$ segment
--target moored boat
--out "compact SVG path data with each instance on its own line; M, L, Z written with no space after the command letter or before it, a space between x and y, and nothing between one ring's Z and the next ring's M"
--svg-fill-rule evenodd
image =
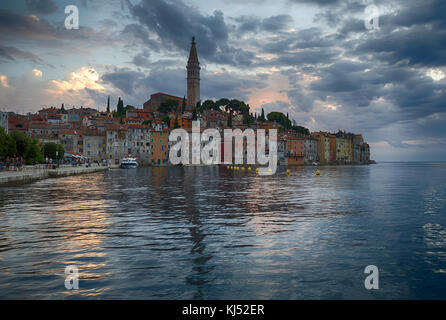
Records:
M123 169L132 168L136 168L138 166L137 159L134 157L124 157L120 165L120 168L125 168Z

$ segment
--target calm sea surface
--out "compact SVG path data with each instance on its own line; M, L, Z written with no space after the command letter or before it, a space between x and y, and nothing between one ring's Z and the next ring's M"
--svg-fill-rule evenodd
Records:
M107 298L120 299L396 299L413 298L446 299L446 163L382 163L377 165L350 167L321 167L321 177L314 176L315 167L294 168L288 178L281 169L274 177L265 177L213 167L115 169L104 173L39 181L31 184L0 188L0 298L23 299ZM366 290L364 269L368 264L379 267L379 290ZM70 291L65 288L65 268L75 264L79 270L79 290Z

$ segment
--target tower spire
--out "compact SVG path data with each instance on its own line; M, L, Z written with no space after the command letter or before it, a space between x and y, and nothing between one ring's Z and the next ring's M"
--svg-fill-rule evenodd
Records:
M192 37L192 39L189 57L187 65L187 105L195 107L198 101L200 101L200 69L197 51L195 41L195 37Z
M189 56L188 65L192 63L197 64L199 64L198 56L195 41L195 37L192 37L191 47Z

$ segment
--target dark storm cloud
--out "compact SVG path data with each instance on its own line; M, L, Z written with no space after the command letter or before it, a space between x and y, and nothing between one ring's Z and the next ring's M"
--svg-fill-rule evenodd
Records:
M217 74L205 72L203 74L203 83L201 87L203 97L213 97L217 99L225 97L231 99L233 98L247 101L249 94L253 88L257 88L261 89L266 87L263 76L255 76L247 77L241 74L233 73L226 71Z
M186 95L186 74L184 68L166 68L170 64L167 60L164 65L160 62L153 64L149 73L140 72L127 68L114 68L102 76L102 81L111 85L131 98L136 96L142 101L146 101L152 92L162 92L182 97ZM266 87L263 76L249 77L223 70L217 73L208 72L204 69L201 74L201 95L203 99L210 98L220 98L224 97L248 100L248 94L253 87L258 88L262 88Z
M181 1L143 0L140 4L133 6L129 4L131 13L136 17L141 24L148 28L149 31L155 33L165 49L169 50L173 49L185 53L189 49L192 35L196 37L197 47L201 57L208 61L224 64L241 65L248 65L252 63L255 56L254 54L241 48L234 48L228 44L228 29L224 19L223 11L216 10L210 15L201 14L198 10L185 4ZM268 22L271 27L278 24L274 19Z
M322 6L328 6L336 4L340 2L340 0L289 0L290 2L300 4L310 4Z
M32 53L24 51L12 46L4 46L0 44L0 58L3 58L9 60L13 61L17 59L22 59L31 61L37 63L41 63L42 59ZM0 63L2 63L2 60L0 59Z
M101 46L108 46L119 42L118 37L103 29L97 31L90 27L81 25L79 30L67 30L62 22L58 24L51 23L45 19L36 17L35 15L22 15L8 10L0 9L0 42L5 42L9 44L23 43L34 48L58 48L65 52L72 54L79 51L92 50Z
M446 29L438 29L426 26L415 26L409 29L401 29L382 36L380 35L358 45L356 52L358 54L373 54L378 59L386 61L392 64L403 62L410 66L416 65L423 66L442 66L446 65Z
M144 52L146 53L141 53L133 57L132 63L136 66L141 67L150 67L152 64L150 60L149 61L149 56L150 56L149 52Z
M381 17L383 24L387 25L411 27L411 26L416 25L437 24L437 26L445 27L445 22L446 2L442 0L426 0L421 2L416 0L407 0L401 2L401 6L397 12L384 15Z
M103 75L102 80L107 83L111 83L115 87L119 89L124 93L130 95L134 93L141 85L145 81L146 77L145 77L144 73L135 71L128 68L116 68L114 71Z
M239 33L263 31L275 33L275 32L279 32L289 27L293 20L292 16L284 14L272 16L264 19L252 16L244 16L233 19L237 24L235 32Z
M262 39L258 40L253 40L250 44L257 47L260 51L265 53L284 54L286 55L297 51L304 52L304 49L319 50L327 50L326 54L330 51L337 50L336 46L338 45L337 40L334 35L324 35L319 28L311 28L309 29L304 29L297 32L292 32L279 35L266 41Z
M332 35L324 35L318 28L311 28L293 32L283 34L266 41L253 41L249 43L258 48L260 52L274 54L276 57L266 61L258 61L256 65L263 66L268 66L283 67L300 65L298 66L302 67L307 65L330 64L341 54L341 50L337 46L336 38Z
M0 36L7 36L11 37L18 36L25 38L29 38L46 39L55 38L56 31L48 22L44 20L40 20L35 17L31 16L25 16L8 11L9 10L0 9Z
M40 14L50 14L56 12L58 9L57 5L51 0L25 0L26 4L30 12Z
M140 24L130 24L125 26L121 33L121 34L127 43L132 44L131 40L135 40L138 45L142 45L149 48L154 51L159 52L161 49L160 43L154 39L149 32L146 27Z
M191 36L195 36L202 47L200 51L201 55L206 56L210 56L215 54L221 43L226 43L228 38L228 33L224 21L222 12L217 10L210 16L202 15L199 11L186 5L180 1L176 2L157 0L144 0L139 4L131 7L131 11L134 16L138 18L139 22L144 25L157 34L163 43L170 44L176 46L182 50L189 48Z

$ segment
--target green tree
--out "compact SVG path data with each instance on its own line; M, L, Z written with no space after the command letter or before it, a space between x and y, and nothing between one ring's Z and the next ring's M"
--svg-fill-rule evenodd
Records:
M252 115L248 114L244 114L243 117L243 123L247 125L248 126L249 126L253 123L254 119Z
M184 113L186 110L186 98L184 95L182 103L182 108L181 112Z
M215 109L215 102L212 100L207 100L205 101L204 101L203 105L203 109L206 110L210 110Z
M227 127L232 127L232 112L230 112L228 119L227 125L229 126Z
M117 111L118 117L124 114L125 112L123 101L119 96L117 106Z
M180 128L180 126L178 122L178 117L176 116L175 115L174 128Z
M310 133L309 129L301 126L292 126L291 129L296 132L304 135L310 135Z
M170 118L168 114L167 114L163 116L162 121L164 121L166 123L167 127L170 127Z
M7 151L7 146L9 137L8 136L5 131L3 127L0 127L0 159L6 157Z
M8 135L6 143L6 156L13 157L17 155L17 151L16 147L15 140Z
M267 117L269 121L273 121L279 123L283 128L288 129L292 127L291 122L283 113L279 112L272 112L268 114Z
M16 131L12 131L9 135L11 139L13 139L15 142L17 156L23 156L25 152L25 150L28 144L30 144L30 140L29 136L28 136L22 132Z
M65 152L63 145L59 144L57 144L57 159L63 159Z
M48 157L54 159L58 159L63 157L64 155L64 149L62 145L52 142L48 142L50 143L45 143L43 147L43 153L45 157Z
M161 103L158 109L159 112L162 113L168 113L174 111L178 108L179 102L176 100L171 99L167 99L167 100Z
M220 107L223 107L225 110L227 112L229 108L229 104L230 100L226 98L220 98L215 104L215 106L216 110L220 110Z
M264 111L263 107L262 110L261 115L259 119L261 122L265 122L266 120L264 112Z
M110 96L108 96L107 103L107 108L106 112L109 113L110 113Z
M203 113L204 109L203 108L203 104L202 106L201 100L197 102L196 106L197 112L202 113Z
M195 108L194 107L192 114L192 121L196 121L198 118L197 112Z
M44 158L42 152L41 153L40 143L38 139L32 138L30 142L27 146L23 157L25 161L26 164L31 165L39 164L44 162Z

